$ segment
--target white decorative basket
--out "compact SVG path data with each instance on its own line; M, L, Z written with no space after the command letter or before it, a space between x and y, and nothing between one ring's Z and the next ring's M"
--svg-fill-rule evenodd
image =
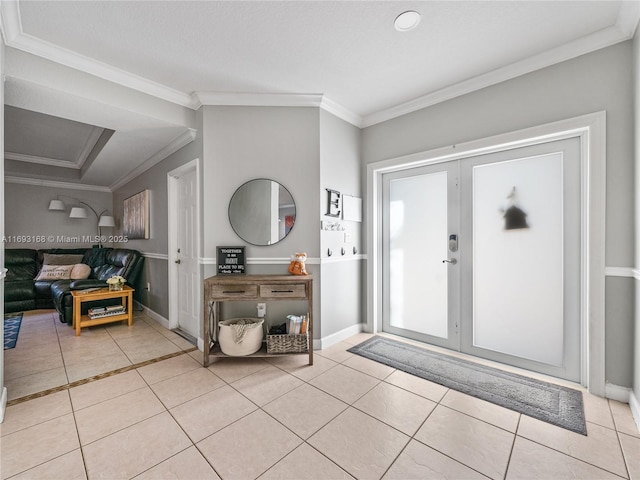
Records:
M259 350L262 346L263 332L262 326L265 319L254 318L235 318L219 322L219 329L218 340L223 353L230 356L243 356L252 354ZM232 326L242 322L248 322L245 326L242 341L236 342L235 327Z

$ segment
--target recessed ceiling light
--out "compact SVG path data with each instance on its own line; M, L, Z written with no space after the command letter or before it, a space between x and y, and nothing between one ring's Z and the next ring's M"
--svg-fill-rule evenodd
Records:
M403 32L409 31L415 28L420 22L421 16L418 12L414 11L407 11L397 16L394 22L394 26L398 31Z

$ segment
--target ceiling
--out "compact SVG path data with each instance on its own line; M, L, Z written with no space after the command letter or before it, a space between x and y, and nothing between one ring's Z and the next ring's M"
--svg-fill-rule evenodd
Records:
M57 179L64 182L98 186L112 190L195 138L195 110L202 105L318 105L361 128L632 38L640 18L640 1L176 1L5 1L1 2L2 32L7 46L5 103L11 107L6 110L6 172L16 177ZM409 9L421 13L421 23L411 32L397 32L392 25L396 16Z

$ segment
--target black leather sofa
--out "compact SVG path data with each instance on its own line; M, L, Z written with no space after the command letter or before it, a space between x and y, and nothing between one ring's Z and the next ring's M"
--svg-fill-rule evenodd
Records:
M5 265L7 272L5 282L4 307L6 313L37 309L55 308L59 312L60 321L72 324L72 290L106 286L106 280L114 275L120 275L127 279L128 284L136 289L136 282L141 272L144 259L138 251L129 249L99 248L83 248L79 249L5 249ZM88 265L91 270L89 278L81 280L36 280L43 263L45 253L57 255L82 254L81 263ZM92 304L86 304L86 309Z

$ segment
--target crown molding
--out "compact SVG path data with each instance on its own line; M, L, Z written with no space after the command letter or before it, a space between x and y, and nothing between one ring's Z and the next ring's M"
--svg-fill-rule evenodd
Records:
M160 150L143 162L143 163L120 178L109 187L110 191L114 191L123 186L127 183L143 173L188 144L195 140L197 132L195 129L187 129L186 131Z
M17 0L1 0L0 5L0 28L6 45L47 59L164 100L195 110L204 105L255 106L313 106L322 108L328 112L360 128L365 128L520 76L632 38L640 22L640 2L621 2L616 24L607 28L524 60L469 79L400 104L362 117L320 94L275 94L196 92L188 94L106 64L37 38L23 32Z
M0 24L5 44L8 46L84 72L106 80L185 107L193 108L191 95L182 92L145 78L77 53L71 50L37 38L25 33L22 28L18 3L14 0L3 0L0 4L0 14L3 20Z
M200 105L205 106L266 106L289 107L319 107L322 99L322 94L290 94L268 93L221 92L201 91L195 93Z
M227 92L203 92L194 92L193 96L193 104L201 106L260 106L283 107L313 107L320 108L345 121L352 124L357 127L361 127L362 121L362 117L330 99L326 95L320 94L252 93L235 92L231 93Z
M9 176L5 176L4 179L6 183L11 183L27 185L52 187L56 188L78 190L86 191L112 193L112 191L109 187L85 184L40 179L24 177Z
M345 121L359 128L363 128L363 117L360 115L355 113L334 101L330 99L325 95L323 95L320 106L320 108Z
M640 4L635 2L622 2L618 22L614 25L561 46L526 59L452 85L390 108L373 113L363 117L362 128L374 125L469 93L536 71L633 38L636 27L640 20Z
M5 152L4 156L5 160L11 160L32 163L52 166L66 168L77 169L82 168L76 163L72 161L62 160L53 158L33 156L34 155L28 155L10 152Z

